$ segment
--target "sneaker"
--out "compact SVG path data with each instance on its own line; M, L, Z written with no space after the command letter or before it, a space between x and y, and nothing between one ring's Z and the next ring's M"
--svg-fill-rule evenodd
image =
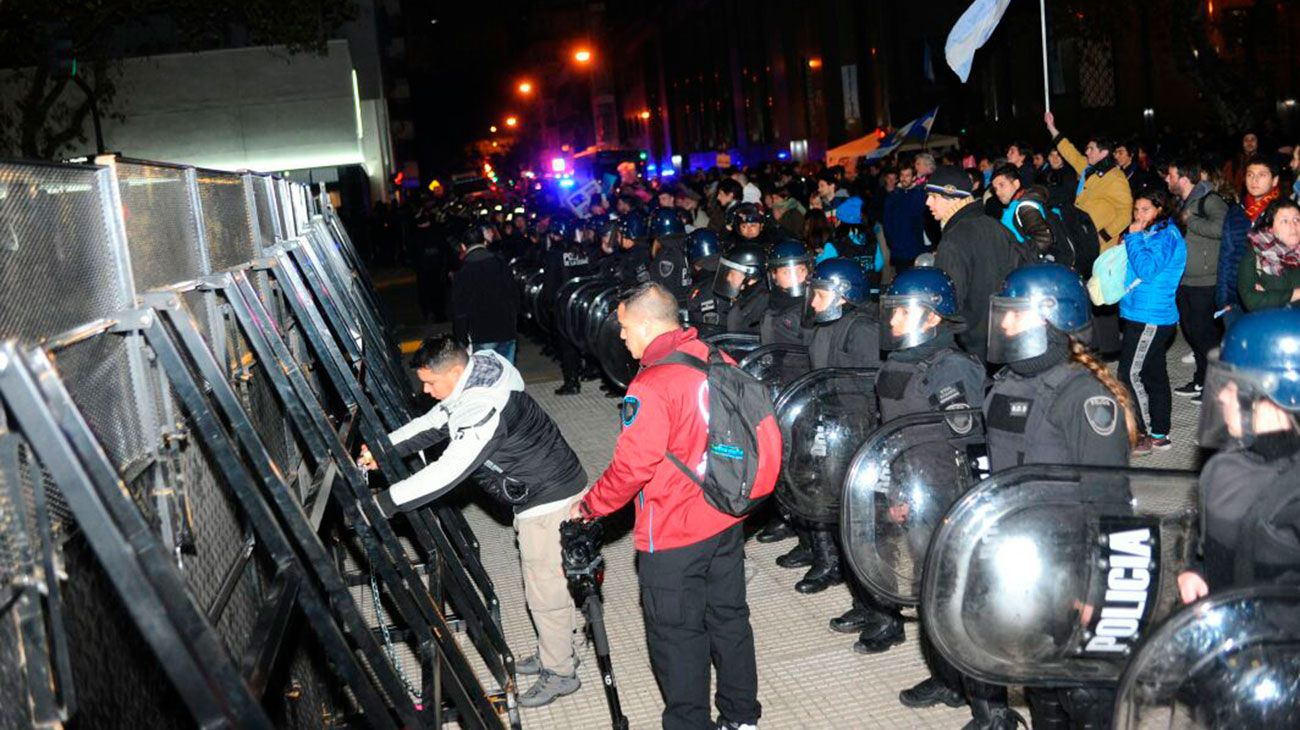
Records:
M1141 435L1131 453L1135 457L1145 456L1152 453L1152 440L1149 436Z
M758 730L758 725L755 723L739 723L727 720L720 717L718 720L714 730Z
M1180 358L1180 362L1184 364L1195 364L1195 355L1192 351Z
M1187 384L1173 390L1173 394L1184 397L1194 397L1199 395L1202 390L1202 386L1192 382L1188 382Z
M561 697L574 693L581 687L581 683L576 674L564 676L543 668L536 682L518 698L519 706L526 708L534 708L548 705Z
M1172 448L1172 443L1171 439L1167 437L1150 438L1150 445L1153 450L1162 451L1166 451Z
M535 653L526 658L516 661L515 668L516 675L538 675L542 670L541 660L539 654ZM575 672L580 663L580 657L574 655L574 662Z
M1191 397L1190 402L1195 405L1199 406L1202 405L1203 399L1203 393L1199 393Z

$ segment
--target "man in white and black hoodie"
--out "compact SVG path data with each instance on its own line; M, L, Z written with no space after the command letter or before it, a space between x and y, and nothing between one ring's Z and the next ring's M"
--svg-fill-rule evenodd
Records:
M570 506L583 496L588 479L578 459L550 416L526 393L518 370L494 350L471 353L452 337L445 335L426 339L412 361L425 393L439 401L431 410L388 435L399 455L408 455L447 439L448 445L438 458L375 497L385 516L426 506L472 475L490 495L512 506L523 567L526 600L538 633L538 653L516 663L517 673L540 675L536 683L519 697L522 707L539 707L577 690L575 642L576 612L562 568L559 526L567 518Z

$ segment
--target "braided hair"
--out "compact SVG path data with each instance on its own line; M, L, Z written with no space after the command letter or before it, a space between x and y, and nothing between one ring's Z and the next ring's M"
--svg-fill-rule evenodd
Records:
M1129 391L1109 370L1103 363L1094 357L1087 347L1073 336L1069 336L1068 340L1071 359L1085 368L1114 396L1124 413L1130 450L1136 446L1138 438L1137 426Z

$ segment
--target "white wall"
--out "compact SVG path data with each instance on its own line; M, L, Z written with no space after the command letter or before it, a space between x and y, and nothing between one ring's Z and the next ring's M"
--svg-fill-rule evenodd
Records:
M282 49L259 47L139 58L124 60L115 110L126 118L121 122L105 119L104 132L106 148L130 157L178 162L220 169L248 169L268 172L377 162L364 159L353 80L353 65L346 40L334 40L323 57L307 54L287 55ZM366 135L387 134L386 128L366 124ZM380 140L367 140L370 150L384 146ZM383 175L386 170L370 168L371 175ZM93 132L87 127L87 138L93 142Z

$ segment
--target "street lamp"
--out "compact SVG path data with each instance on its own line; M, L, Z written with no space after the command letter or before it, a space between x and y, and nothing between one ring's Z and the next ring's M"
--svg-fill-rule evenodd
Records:
M578 63L583 64L589 63L592 59L592 53L589 49L583 48L579 48L573 55L574 60Z
M490 133L494 134L498 132L498 130L497 126L493 125L491 126L490 127Z
M639 115L642 120L649 120L651 117L651 113L647 110L643 110Z
M518 120L515 116L510 116L505 119L505 125L508 127L513 128L518 125Z
M517 86L517 90L521 95L528 96L533 92L533 86L530 81L520 81Z

